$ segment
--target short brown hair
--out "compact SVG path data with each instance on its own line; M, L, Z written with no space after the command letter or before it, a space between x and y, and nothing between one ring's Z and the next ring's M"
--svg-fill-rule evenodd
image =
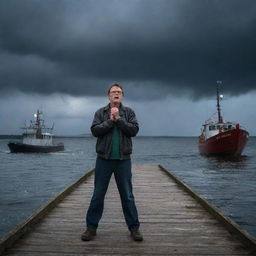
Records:
M110 94L111 88L114 87L119 87L122 91L122 95L124 95L123 87L119 84L117 83L115 83L111 85L108 90L108 94Z

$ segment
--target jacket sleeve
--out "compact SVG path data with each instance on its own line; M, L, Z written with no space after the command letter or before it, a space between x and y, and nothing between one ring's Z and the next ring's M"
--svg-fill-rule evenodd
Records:
M97 137L101 137L110 132L113 127L113 121L110 119L103 121L103 118L101 117L100 110L99 110L95 112L94 118L91 127L91 131L94 136Z
M125 117L120 117L117 121L117 125L122 131L126 136L131 137L135 137L139 130L139 125L137 121L136 116L133 110L131 109L129 109L128 116L128 120L125 119Z

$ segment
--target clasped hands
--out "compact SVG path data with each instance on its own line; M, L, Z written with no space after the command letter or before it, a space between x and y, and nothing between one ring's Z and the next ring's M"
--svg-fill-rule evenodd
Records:
M119 109L116 107L112 107L111 110L110 118L112 121L116 121L120 118L119 113Z

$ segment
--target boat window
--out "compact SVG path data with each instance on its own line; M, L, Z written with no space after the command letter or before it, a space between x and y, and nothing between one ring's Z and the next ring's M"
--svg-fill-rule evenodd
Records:
M228 125L228 129L231 130L232 129L232 125Z
M210 128L209 129L210 131L215 130L215 126L213 125L208 127Z

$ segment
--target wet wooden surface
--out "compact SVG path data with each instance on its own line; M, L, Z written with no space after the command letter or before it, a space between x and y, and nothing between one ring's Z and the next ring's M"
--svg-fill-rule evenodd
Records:
M35 226L31 232L20 239L3 255L62 255L66 256L79 255L191 255L255 255L244 247L242 243L231 236L229 232L188 194L184 191L156 165L133 165L133 183L135 196L141 224L141 228L144 238L144 242L134 242L131 238L123 217L119 196L113 176L106 196L104 213L98 229L96 238L92 241L86 242L80 240L81 233L85 230L85 216L91 197L93 189L93 175L68 196L41 221Z

